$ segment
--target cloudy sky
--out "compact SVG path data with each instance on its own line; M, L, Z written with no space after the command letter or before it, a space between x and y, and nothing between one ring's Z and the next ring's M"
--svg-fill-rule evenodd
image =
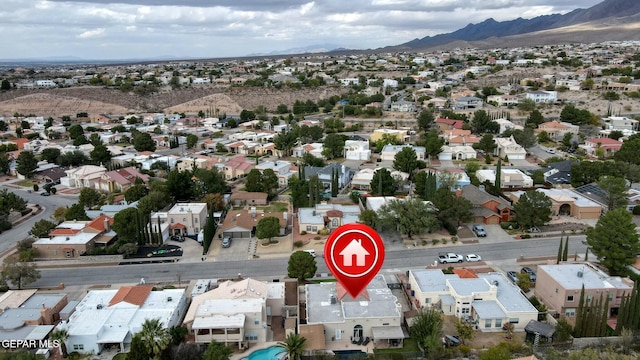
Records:
M118 1L98 0L2 0L0 11L0 59L68 57L72 56L87 60L230 57L312 47L342 47L354 49L368 49L400 44L414 39L453 31L472 23L477 23L491 17L499 21L510 20L519 17L530 18L540 15L568 12L576 8L587 8L603 0L314 0L122 0Z

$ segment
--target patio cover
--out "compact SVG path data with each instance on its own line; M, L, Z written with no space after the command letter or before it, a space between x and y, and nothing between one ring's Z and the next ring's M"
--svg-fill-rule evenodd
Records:
M405 337L403 330L400 326L384 326L382 327L372 327L373 337L375 340L394 339L404 339Z

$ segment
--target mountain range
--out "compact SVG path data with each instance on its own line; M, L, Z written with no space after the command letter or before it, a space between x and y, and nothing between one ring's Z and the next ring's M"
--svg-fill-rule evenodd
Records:
M534 45L568 42L598 42L610 40L640 40L640 0L606 0L587 9L577 9L565 14L544 15L529 19L518 18L513 20L499 22L491 18L477 24L470 24L463 28L450 33L436 35L413 40L403 44L384 48L384 50L425 50L434 48L451 46L460 47L465 45L477 47L494 47Z

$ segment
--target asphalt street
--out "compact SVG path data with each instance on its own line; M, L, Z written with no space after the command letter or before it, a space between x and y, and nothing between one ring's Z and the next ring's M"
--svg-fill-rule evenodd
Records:
M38 204L45 210L40 213L31 217L25 221L0 234L0 253L4 252L16 244L15 243L29 236L28 233L36 222L41 219L45 219L50 220L56 208L60 206L69 206L77 202L77 196L61 195L41 196L38 191L30 193L23 189L19 189L9 186L2 185L2 188L5 188L26 200L30 204Z
M146 284L183 281L206 278L232 278L240 274L245 277L251 277L263 280L282 279L287 270L288 257L272 259L257 259L238 261L226 261L194 263L179 262L174 263L64 268L41 268L42 278L28 287L52 287L63 283L68 286L79 285L137 283L144 277ZM409 269L421 268L434 263L439 252L451 251L463 254L473 253L478 254L489 264L500 264L505 271L517 267L515 260L521 257L531 258L556 255L559 237L537 239L517 240L495 243L489 242L469 245L432 248L419 248L387 251L382 271L394 272L405 271ZM569 254L584 254L586 247L583 243L584 235L575 235L570 237ZM317 257L318 274L327 274L327 269L322 258Z

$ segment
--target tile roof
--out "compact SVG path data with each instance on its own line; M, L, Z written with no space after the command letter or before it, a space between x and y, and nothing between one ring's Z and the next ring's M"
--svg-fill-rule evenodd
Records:
M141 306L145 301L151 292L153 287L154 286L148 285L139 285L137 286L125 286L121 287L109 302L109 306L112 306L121 302L126 302L130 304Z
M109 228L112 224L113 226L114 219L106 215L101 215L90 222L86 225L85 229L94 230L98 232L103 232L108 230L105 226L105 221L107 221L109 225Z

